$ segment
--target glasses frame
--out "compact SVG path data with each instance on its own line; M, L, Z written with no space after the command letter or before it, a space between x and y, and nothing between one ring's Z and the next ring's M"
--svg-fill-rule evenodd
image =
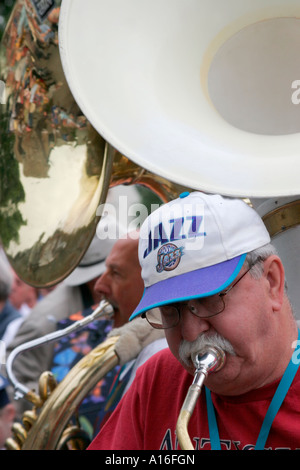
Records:
M204 319L210 318L215 316L218 315L224 311L226 307L224 297L237 285L254 266L259 260L258 260L250 266L242 275L239 279L230 286L224 291L217 294L222 300L223 304L223 306L222 310L218 312L211 315L205 316L200 316L190 310L189 310L191 314L199 318ZM162 327L155 326L148 320L147 315L148 311L141 313L141 317L146 319L151 326L156 329L168 329L176 327L179 324L181 316L181 310L180 306L174 305L173 306L177 311L178 312L177 321L174 325L167 327L160 326ZM201 297L198 298L201 299Z

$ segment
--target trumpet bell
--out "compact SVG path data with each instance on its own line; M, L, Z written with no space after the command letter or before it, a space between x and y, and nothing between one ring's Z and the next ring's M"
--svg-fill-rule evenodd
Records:
M206 191L241 197L265 197L294 195L299 193L299 183L300 109L297 105L297 81L300 77L300 65L297 46L300 40L300 0L254 0L243 2L236 0L221 1L185 0L146 1L142 0L86 0L83 7L81 0L63 0L59 25L59 44L64 71L75 99L96 130L112 145L140 166L182 185Z

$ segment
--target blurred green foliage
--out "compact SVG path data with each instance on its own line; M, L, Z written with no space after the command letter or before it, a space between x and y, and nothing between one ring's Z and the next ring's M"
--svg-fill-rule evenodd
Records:
M14 158L14 144L15 138L13 134L8 132L9 126L9 114L2 108L0 114L0 204L0 214L1 242L6 248L11 240L18 241L18 234L21 225L26 223L23 219L21 214L18 208L18 204L25 199L24 191L20 179L18 162ZM0 41L13 8L15 4L15 0L0 0Z
M1 40L6 24L8 20L13 7L15 3L15 0L1 0L0 3L0 40Z

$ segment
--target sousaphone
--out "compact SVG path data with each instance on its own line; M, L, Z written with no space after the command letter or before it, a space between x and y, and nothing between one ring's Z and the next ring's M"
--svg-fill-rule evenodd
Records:
M5 104L1 104L1 153L0 236L10 261L22 279L36 286L52 285L62 280L76 267L90 243L98 221L97 207L105 202L108 188L116 184L137 182L154 188L163 200L173 197L184 187L236 197L263 198L297 196L300 192L298 179L300 131L299 79L300 69L297 44L300 40L300 0L256 0L249 2L230 1L169 0L148 2L144 0L85 0L67 0L43 3L26 0L18 0L5 32L1 56L1 79L5 84Z
M58 47L58 25L60 14L60 1L36 2L29 0L17 0L3 36L0 55L0 69L1 91L5 83L5 89L0 98L0 231L1 243L13 268L24 281L36 287L47 287L57 284L73 271L90 245L105 204L109 188L119 185L139 184L149 188L164 202L177 195L181 188L158 175L154 175L137 165L115 149L96 131L73 98L62 68Z
M111 0L87 0L83 8L81 0L63 0L59 28L59 46L64 72L76 101L95 128L108 142L133 161L152 172L187 187L236 197L249 198L255 208L263 204L259 211L265 222L274 243L284 259L290 287L289 292L296 314L299 318L300 305L297 286L300 274L300 267L294 255L299 243L300 200L300 63L297 45L300 41L300 0L209 1L197 0Z
M59 46L64 72L75 100L94 127L111 145L144 168L182 185L208 192L215 192L230 196L264 198L299 194L300 107L297 103L297 82L300 78L300 64L297 45L300 41L300 0L211 1L199 0L111 0L87 0L84 4L79 0L63 0L59 28Z
M135 183L140 172L148 185L148 173L158 175L155 185L158 190L167 187L167 182L208 192L263 201L284 199L284 205L293 202L294 223L285 226L286 210L280 213L278 234L299 225L299 197L300 108L298 97L300 66L298 47L300 40L300 0L210 0L84 0L62 0L61 8L52 2L48 11L37 10L38 2L18 0L4 40L5 55L2 78L6 84L6 104L1 117L1 158L11 178L3 178L1 200L1 236L11 262L23 279L35 285L50 285L62 279L76 266L90 242L97 222L96 209L105 199L108 188L114 183L116 160L139 169L120 181ZM3 188L10 188L13 180L15 191L4 194ZM63 191L57 192L58 182L63 179ZM268 222L279 214L272 209Z

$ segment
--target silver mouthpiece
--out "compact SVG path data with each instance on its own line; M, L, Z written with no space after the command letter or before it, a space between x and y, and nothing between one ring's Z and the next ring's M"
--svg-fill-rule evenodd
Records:
M216 372L222 368L225 362L225 354L223 350L215 346L208 346L203 349L192 355L192 360L196 370L196 372L201 372L206 375L212 372Z

